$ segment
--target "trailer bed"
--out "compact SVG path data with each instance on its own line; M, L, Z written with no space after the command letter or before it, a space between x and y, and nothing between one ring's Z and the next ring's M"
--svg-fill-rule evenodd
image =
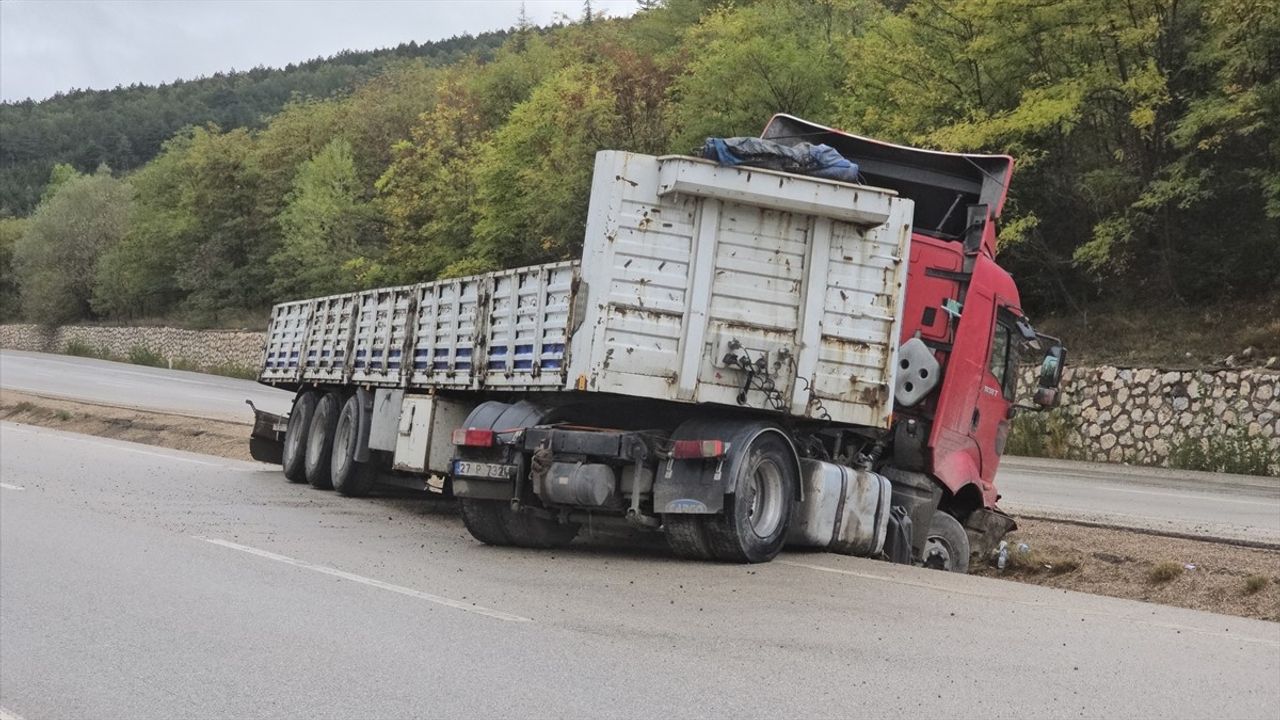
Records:
M731 168L684 156L659 157L605 150L597 155L582 260L532 266L468 277L284 303L273 308L260 381L272 385L351 384L421 391L454 390L603 392L677 402L756 407L800 417L873 427L887 427L892 406L897 343L911 228L912 204L891 191L753 168Z

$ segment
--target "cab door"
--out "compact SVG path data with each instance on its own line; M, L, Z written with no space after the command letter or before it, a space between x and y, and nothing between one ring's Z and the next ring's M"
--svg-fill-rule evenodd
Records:
M1017 367L1016 343L1019 336L1016 327L1016 316L1007 304L998 299L995 304L991 338L986 366L982 374L971 427L971 436L979 447L981 460L981 474L985 485L991 484L1008 435L1016 389Z

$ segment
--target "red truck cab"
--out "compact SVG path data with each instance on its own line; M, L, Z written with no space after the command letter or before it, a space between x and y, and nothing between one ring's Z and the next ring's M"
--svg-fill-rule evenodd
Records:
M924 473L946 490L937 502L954 515L964 517L981 508L993 509L999 496L994 479L1016 405L1019 349L1054 339L1035 334L1021 308L1018 289L1011 276L996 263L997 227L1015 162L1010 156L949 153L901 146L865 138L780 113L771 119L761 137L784 142L827 143L856 164L867 185L889 188L914 201L913 231L902 318L901 343L918 338L929 350L939 372L928 395L909 407L896 403L892 456L886 464L896 471ZM1052 406L1065 352L1055 341L1046 362L1036 403ZM911 371L904 357L901 372Z

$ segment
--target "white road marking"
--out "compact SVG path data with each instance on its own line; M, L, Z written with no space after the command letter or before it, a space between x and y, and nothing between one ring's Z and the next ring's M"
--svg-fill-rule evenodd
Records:
M0 720L23 720L23 718L15 713L14 713L3 708L0 708Z
M139 447L131 447L132 443L126 441L108 442L96 440L91 437L69 432L44 429L38 430L11 423L6 422L2 424L6 431L10 431L39 436L48 436L56 434L68 440L79 442L100 447L104 447L131 453L196 464L227 469L240 470L260 469L248 463L240 465L234 465L226 463L202 460L171 453L146 450Z
M7 483L0 482L0 488L12 490L25 490L25 487L15 485ZM4 720L2 716L0 716L0 720Z
M433 603L492 618L510 622L533 622L530 618L516 615L432 594L339 570L220 539L194 536L198 540L306 569L428 601Z

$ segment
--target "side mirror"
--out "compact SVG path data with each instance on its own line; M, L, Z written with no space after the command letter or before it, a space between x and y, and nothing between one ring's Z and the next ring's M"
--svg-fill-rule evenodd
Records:
M1066 350L1059 342L1054 342L1045 355L1041 364L1038 386L1033 399L1034 403L1043 408L1049 408L1056 407L1059 401L1059 389L1066 361Z
M1044 388L1039 388L1036 392L1033 398L1033 402L1042 409L1050 409L1057 406L1058 400L1058 392L1056 389Z

